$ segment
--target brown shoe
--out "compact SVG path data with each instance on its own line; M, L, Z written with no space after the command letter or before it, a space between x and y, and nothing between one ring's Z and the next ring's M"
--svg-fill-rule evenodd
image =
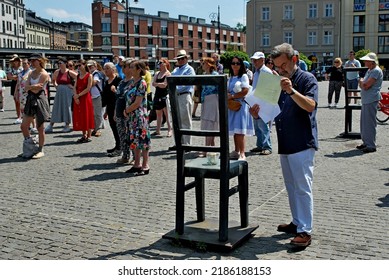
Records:
M290 224L282 224L277 227L277 231L282 232L288 233L291 234L297 234L297 226L295 225L291 222Z
M310 245L311 243L311 235L305 232L300 232L302 233L298 233L291 241L291 244L300 247L306 247Z

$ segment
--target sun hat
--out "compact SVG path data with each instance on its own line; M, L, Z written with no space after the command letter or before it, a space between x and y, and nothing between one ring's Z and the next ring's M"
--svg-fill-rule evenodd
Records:
M11 57L10 62L16 61L16 60L20 61L20 57L16 54L15 54Z
M371 52L367 54L361 58L360 59L360 60L365 61L372 61L376 63L376 64L380 63L378 62L378 58L376 54L372 52Z
M252 55L254 56L251 56L251 59L256 59L265 58L265 56L263 52L256 52Z
M180 58L187 57L187 54L185 50L179 50L179 52L178 52L176 57L173 58L175 59L179 59Z
M34 53L30 55L29 60L33 60L34 59L38 60L43 58L42 54L38 53Z

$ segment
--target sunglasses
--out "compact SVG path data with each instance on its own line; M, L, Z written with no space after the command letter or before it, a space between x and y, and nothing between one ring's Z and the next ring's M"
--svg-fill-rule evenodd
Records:
M69 67L73 67L75 65L71 64L66 65Z
M231 62L231 65L241 65L241 63L239 62Z
M177 58L177 61L180 61L185 59L185 57L180 57L182 58Z

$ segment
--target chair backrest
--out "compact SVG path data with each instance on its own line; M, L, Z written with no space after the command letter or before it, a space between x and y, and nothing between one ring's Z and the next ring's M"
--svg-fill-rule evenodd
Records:
M222 169L229 170L229 144L228 123L227 100L227 79L226 75L204 75L194 76L185 75L181 76L171 76L167 78L168 87L171 107L175 142L177 149L177 159L179 164L184 162L184 155L185 151L215 152L220 153L220 165ZM183 86L188 85L215 85L218 87L219 123L219 131L213 131L197 129L185 129L181 128L181 124L179 103L177 101L178 96L176 93L176 89L177 85ZM219 138L220 145L216 146L195 145L189 144L182 144L181 140L183 135L204 137L209 136L214 136L215 138Z

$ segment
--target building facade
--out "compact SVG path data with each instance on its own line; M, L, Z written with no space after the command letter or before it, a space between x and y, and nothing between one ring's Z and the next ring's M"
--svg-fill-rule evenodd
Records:
M286 42L292 44L294 48L305 54L307 57L312 55L317 58L319 62L326 63L331 63L333 58L340 55L340 21L342 17L340 11L340 0L318 0L314 1L292 0L288 1L282 0L252 0L247 3L247 49L249 54L255 51L263 51L265 54L270 52L273 46Z
M62 22L61 25L65 26L67 30L67 35L68 45L71 41L71 45L75 47L77 45L81 48L78 50L88 51L93 51L93 33L92 26L89 25L84 23L78 22ZM70 49L70 46L67 48Z
M143 59L148 59L162 57L172 59L180 49L185 49L192 59L197 60L203 57L209 56L220 49L220 54L230 49L246 51L246 35L238 30L214 21L210 25L203 19L181 15L176 19L170 18L169 13L160 11L157 16L145 14L144 9L130 7L128 14L125 6L119 1L103 1L95 0L92 4L93 43L95 51L99 51L133 57ZM129 53L127 53L127 43L128 45Z
M26 43L25 22L25 10L23 0L0 0L1 17L0 18L0 48L25 48Z
M33 49L50 49L50 25L45 21L41 18L36 15L36 13L30 10L26 10L26 31L27 37L26 44L26 48Z
M347 59L349 51L365 49L378 53L381 66L389 69L389 0L322 0L310 1L292 0L288 1L278 0L250 0L247 4L247 47L249 54L258 49L268 54L272 47L283 42L288 42L308 57L312 55L322 64L332 64L332 60L336 57Z

